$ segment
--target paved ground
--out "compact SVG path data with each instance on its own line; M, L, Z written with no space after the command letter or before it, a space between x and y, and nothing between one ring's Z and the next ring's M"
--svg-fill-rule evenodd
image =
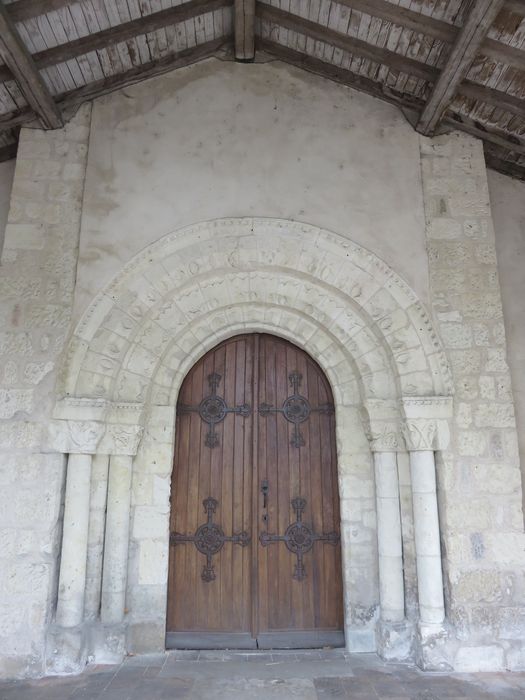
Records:
M350 655L338 650L316 652L238 653L216 652L171 652L166 654L130 657L119 666L91 666L80 676L47 678L36 681L20 681L0 684L0 700L179 700L326 700L332 698L351 700L485 700L497 698L501 700L525 700L525 674L423 674L412 666L385 664L374 655Z

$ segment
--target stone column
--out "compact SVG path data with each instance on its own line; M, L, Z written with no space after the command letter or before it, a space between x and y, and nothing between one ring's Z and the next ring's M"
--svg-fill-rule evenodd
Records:
M444 608L443 581L441 558L440 537L436 484L434 452L428 449L410 449L410 465L413 497L414 529L417 567L420 622L423 626L442 625L445 617Z
M83 622L89 519L90 487L92 456L87 454L70 454L68 458L61 558L56 618L57 624L63 627L75 627Z
M102 574L104 540L108 477L109 455L101 454L93 456L91 487L88 544L85 603L85 620L93 620L98 618L100 610Z
M417 662L425 670L446 670L451 668L445 623L443 580L440 539L440 528L437 497L435 451L447 449L450 438L450 421L453 405L451 397L441 396L405 397L401 401L404 418L402 428L406 445L409 453L413 508L419 612Z
M380 616L382 621L388 623L396 623L404 620L404 591L401 526L396 451L374 451L374 459L376 486L377 526L379 565L380 602L381 606Z
M129 536L129 525L131 496L132 456L126 455L111 455L110 462L108 484L107 506L101 605L101 619L103 623L114 624L122 623L124 617L127 575Z
M377 523L380 605L380 618L377 630L378 652L384 659L399 660L407 658L411 654L413 634L412 625L405 619L405 599L403 561L402 526L401 520L397 458L397 453L403 446L399 427L400 417L397 404L386 400L368 400L366 406L369 422L370 446L374 457Z

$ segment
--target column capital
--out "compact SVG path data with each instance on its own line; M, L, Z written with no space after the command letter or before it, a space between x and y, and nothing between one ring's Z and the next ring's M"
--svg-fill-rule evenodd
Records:
M401 432L400 411L396 401L385 399L368 399L365 403L363 411L363 417L367 436L370 443L370 449L374 452L396 452L405 449Z
M402 417L401 428L406 446L409 451L447 449L450 439L450 430L449 421L453 415L453 399L449 396L431 396L413 397L401 397L400 406Z
M54 420L49 423L47 435L47 450L72 454L92 454L125 455L135 456L144 430L142 425L122 423L107 423L91 420Z

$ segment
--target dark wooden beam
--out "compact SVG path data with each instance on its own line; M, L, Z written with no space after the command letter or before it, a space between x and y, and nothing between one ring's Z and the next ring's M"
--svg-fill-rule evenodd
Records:
M491 169L518 180L525 181L525 167L521 165L500 158L485 149L485 161L487 168Z
M325 27L302 17L265 4L257 3L256 8L256 16L263 20L270 22L336 47L346 52L354 54L380 64L389 65L391 69L397 70L424 80L432 82L437 79L439 72L436 68L394 52Z
M0 147L0 163L15 158L17 154L18 145L17 141Z
M432 135L444 114L457 93L460 84L466 76L487 34L503 5L504 0L475 0L462 28L457 37L439 77L434 85L416 128L421 133L425 135Z
M525 16L525 4L524 0L506 0L504 7L507 10L519 15Z
M255 54L255 0L234 0L234 23L235 45L235 58L239 61L253 61Z
M231 46L233 38L230 34L166 56L158 60L146 63L123 72L86 85L58 96L57 101L64 113L82 103L146 79L157 76L175 69L187 66L214 55L217 51L227 46ZM31 110L24 110L12 113L5 115L0 115L0 131L19 126L36 118L35 113Z
M256 4L256 14L259 18L336 47L344 51L390 67L391 68L422 79L430 83L434 83L438 80L440 73L436 68L386 49L365 42L346 35L285 11L266 5ZM518 116L525 118L525 105L523 100L503 92L468 81L464 81L459 88L460 94L468 98L489 104L508 111Z
M37 68L31 55L22 41L2 2L0 0L0 54L9 69L25 99L41 120L44 126L51 129L60 128L63 124L60 111Z
M32 57L37 67L41 69L60 63L96 50L103 49L143 34L149 33L170 25L179 23L218 9L232 5L233 0L191 0L182 4L97 32L58 46L35 53ZM0 82L8 80L13 76L0 65Z
M62 8L76 3L79 0L17 0L5 6L12 21L17 22L24 21Z

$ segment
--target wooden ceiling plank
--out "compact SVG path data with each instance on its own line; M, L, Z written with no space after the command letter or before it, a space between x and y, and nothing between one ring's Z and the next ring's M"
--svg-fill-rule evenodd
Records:
M522 16L525 16L525 4L524 0L506 0L504 8L509 11Z
M199 16L225 6L231 6L233 0L191 0L182 4L135 19L83 37L65 44L54 47L34 54L33 59L39 68L45 67L66 61L89 52L106 48L143 34L155 31L164 27L169 24L176 24Z
M256 16L275 24L305 34L315 40L331 44L337 48L374 62L388 65L396 70L433 82L439 74L437 70L420 62L389 50L368 43L360 39L339 33L304 18L265 4L257 3L256 8Z
M475 0L451 50L439 77L434 86L416 127L419 132L425 135L432 135L448 107L452 101L480 49L481 45L504 3L504 0Z
M237 61L246 62L253 61L255 56L255 0L234 0L234 23L235 45L234 44L235 57Z
M31 55L22 41L2 2L0 2L0 53L16 81L26 101L34 110L41 120L45 127L52 129L61 127L63 123L61 113L37 68Z
M6 6L7 11L10 17L13 22L19 22L34 18L76 3L79 0L17 0Z

